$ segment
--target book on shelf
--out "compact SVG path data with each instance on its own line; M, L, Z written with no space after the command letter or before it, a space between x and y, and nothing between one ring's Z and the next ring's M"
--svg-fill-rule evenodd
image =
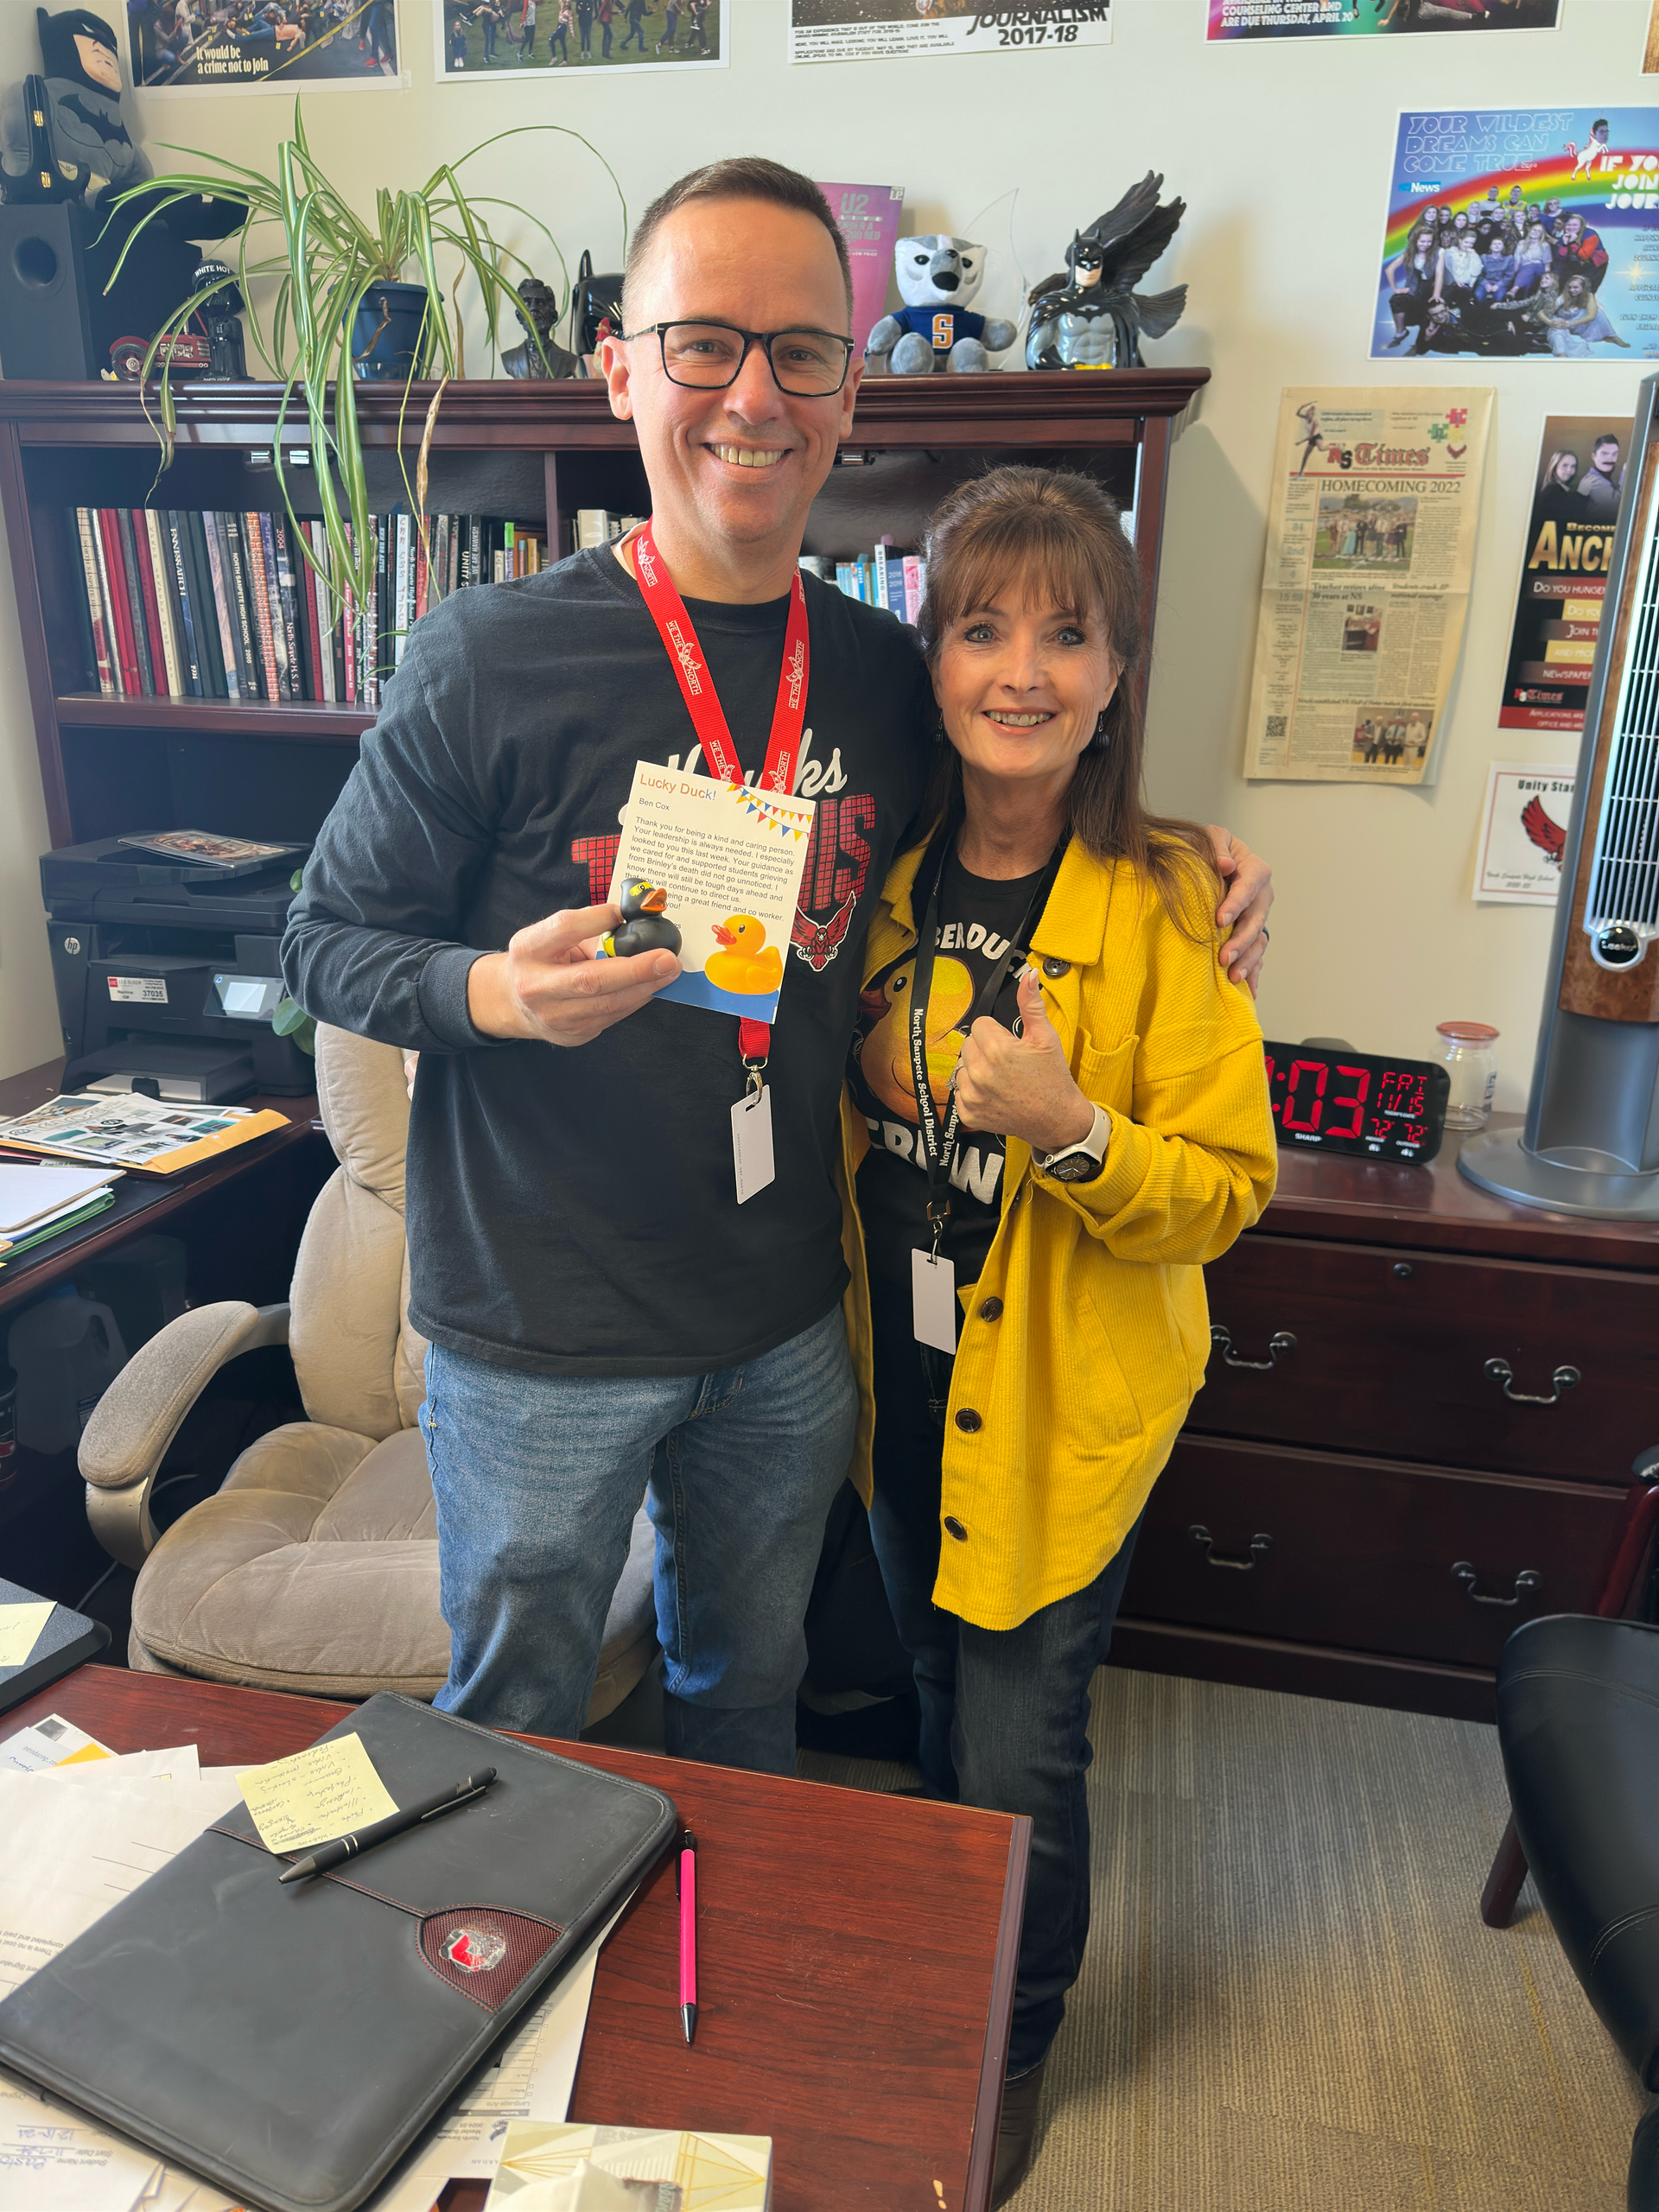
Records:
M573 552L615 543L639 525L644 518L598 508L582 508L576 511L573 529Z
M372 581L365 604L329 583L334 569L323 522L266 511L74 508L68 511L73 611L84 685L103 697L219 699L244 703L378 706L382 684L400 662L413 624L451 591L478 582L506 582L538 574L547 563L546 534L533 524L476 513L413 517L401 507L372 517Z
M886 609L913 626L918 621L925 587L926 566L925 557L894 549L890 538L884 537L870 555L845 559L817 556L801 556L799 566L836 587L846 595Z

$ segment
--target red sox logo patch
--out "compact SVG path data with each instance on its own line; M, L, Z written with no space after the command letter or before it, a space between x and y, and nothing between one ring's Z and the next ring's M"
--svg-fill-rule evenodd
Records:
M493 1930L470 1926L461 1926L446 1932L440 1943L441 1955L454 1966L467 1974L486 1973L500 1964L507 1953L506 1939Z

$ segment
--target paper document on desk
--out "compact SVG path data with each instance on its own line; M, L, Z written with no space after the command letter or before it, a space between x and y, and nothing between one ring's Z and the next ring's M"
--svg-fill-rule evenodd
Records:
M0 1775L12 1772L25 1773L50 1770L74 1761L105 1761L115 1756L105 1747L59 1715L48 1715L37 1724L18 1730L0 1743Z

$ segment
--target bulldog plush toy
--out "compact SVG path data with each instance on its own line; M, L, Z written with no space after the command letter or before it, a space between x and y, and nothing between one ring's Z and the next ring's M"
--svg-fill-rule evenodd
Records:
M905 307L875 323L867 345L867 357L886 361L892 374L926 375L937 369L957 372L983 372L994 367L988 355L1009 347L1017 334L1014 323L978 315L970 307L982 283L986 255L982 245L946 235L931 234L898 239L895 248L895 274Z

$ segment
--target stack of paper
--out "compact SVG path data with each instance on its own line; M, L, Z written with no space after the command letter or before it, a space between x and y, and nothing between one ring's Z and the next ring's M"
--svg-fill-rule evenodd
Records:
M60 1166L43 1161L37 1165L0 1161L0 1257L11 1251L28 1248L97 1212L112 1202L112 1185L122 1178L123 1169Z
M80 1739L67 1763L30 1772L0 1771L0 1832L7 1840L0 1870L0 1995L16 1988L232 1806L239 1796L233 1774L200 1768L194 1745L116 1757L60 1722L55 1737L22 1731L55 1750L72 1736ZM45 2095L33 2085L0 2069L0 2194L9 2212L231 2212L232 2200L149 2151Z

